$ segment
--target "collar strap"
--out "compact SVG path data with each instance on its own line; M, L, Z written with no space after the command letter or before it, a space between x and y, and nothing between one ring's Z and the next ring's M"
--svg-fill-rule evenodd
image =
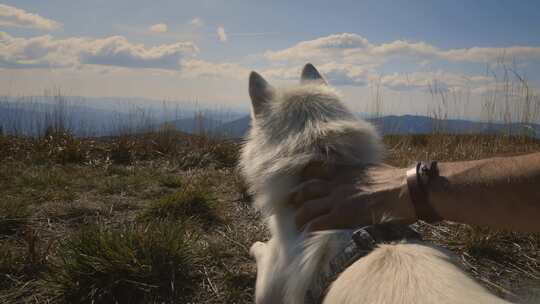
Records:
M320 272L311 285L306 294L305 301L306 304L317 304L322 303L327 290L331 283L348 267L361 258L369 254L376 248L378 244L387 243L405 240L416 241L421 239L420 234L410 227L392 223L384 223L363 227L357 230L352 233L352 240L345 246L343 250L330 260L329 266L329 270L325 272Z
M427 188L431 180L439 176L439 173L436 160L431 162L418 162L415 167L408 170L406 174L409 193L411 200L414 206L417 218L426 222L431 223L437 222L444 219L437 213L429 202L429 194Z

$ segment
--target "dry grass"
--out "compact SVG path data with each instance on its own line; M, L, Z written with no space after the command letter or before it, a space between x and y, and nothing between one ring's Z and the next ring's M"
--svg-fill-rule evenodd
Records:
M47 292L68 303L133 303L166 302L188 302L192 295L199 275L196 270L202 252L198 252L197 237L189 233L180 223L166 222L156 222L150 225L131 225L109 230L97 226L83 227L70 238L62 242L58 248L58 253L45 276L44 282Z
M209 225L221 222L217 209L215 195L209 191L210 187L208 183L204 183L200 181L192 181L186 184L180 189L172 193L167 194L159 198L148 203L141 214L141 219L149 220L160 219L184 219L197 220Z
M255 265L248 252L250 245L255 241L267 239L268 233L250 206L245 187L235 168L238 145L233 143L216 142L203 137L190 137L177 132L154 135L150 134L99 139L77 139L62 135L57 139L35 139L0 136L0 271L0 303L137 303L253 303ZM419 223L418 227L426 239L455 252L468 272L479 279L487 288L507 298L523 300L530 296L540 277L540 236L496 231L452 223L433 225ZM485 136L438 135L419 136L388 136L384 139L389 149L388 162L400 166L408 165L417 159L459 160L540 151L540 141L524 138Z
M517 137L490 135L456 135L434 134L417 134L415 135L389 135L384 137L384 142L388 150L386 161L391 164L397 166L408 166L419 160L431 160L450 161L471 160L497 156L507 156L521 154L540 150L540 140L529 137Z

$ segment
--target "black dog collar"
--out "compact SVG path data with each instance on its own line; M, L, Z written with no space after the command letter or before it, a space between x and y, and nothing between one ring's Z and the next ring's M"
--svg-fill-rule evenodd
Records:
M390 223L379 224L363 227L353 232L351 241L344 248L341 253L337 254L330 262L330 270L319 274L306 294L305 299L305 304L317 304L322 303L327 290L331 283L348 267L361 258L367 255L375 249L378 244L394 242L404 240L413 240L417 241L421 239L420 234L410 227L402 225Z

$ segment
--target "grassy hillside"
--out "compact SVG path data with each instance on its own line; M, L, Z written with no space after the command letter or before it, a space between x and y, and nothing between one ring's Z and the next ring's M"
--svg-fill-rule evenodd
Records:
M51 132L41 139L0 136L0 303L152 303L253 303L255 265L247 250L254 241L267 239L268 234L259 217L252 209L243 184L235 169L238 143L223 142L165 130L157 133L98 139L76 139L67 134ZM418 227L426 239L454 251L466 270L492 291L507 298L525 300L537 288L535 295L540 296L540 236L498 231L452 223L433 225L419 223ZM540 141L524 138L485 136L426 135L422 136L386 136L385 142L389 150L386 162L404 167L417 159L459 160L540 151Z

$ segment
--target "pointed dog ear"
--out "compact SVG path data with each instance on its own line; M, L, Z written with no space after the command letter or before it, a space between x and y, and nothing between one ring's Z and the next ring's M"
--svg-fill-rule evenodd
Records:
M275 93L275 89L260 75L256 72L252 71L249 78L249 93L252 103L252 107L254 115L259 115L263 111L266 106L273 98Z
M301 84L313 83L324 84L322 85L327 85L326 81L318 71L311 63L307 63L304 67L302 71L301 78Z

